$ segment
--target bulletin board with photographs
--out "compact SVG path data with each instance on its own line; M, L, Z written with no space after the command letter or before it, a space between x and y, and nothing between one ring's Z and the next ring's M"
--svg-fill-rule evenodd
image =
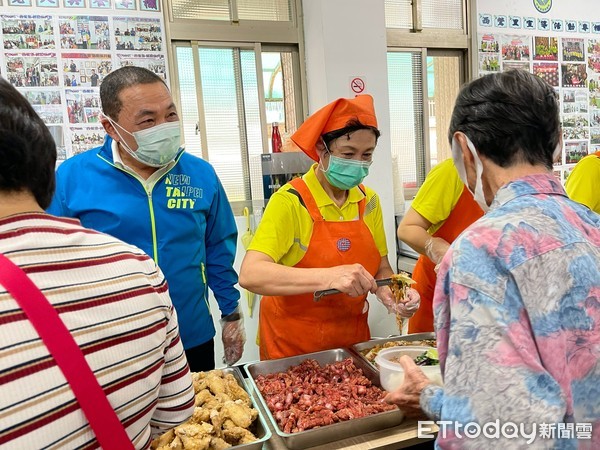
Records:
M3 72L8 81L15 86L20 87L50 87L59 85L58 59L56 53L46 53L25 52L21 53L4 53L5 66Z
M71 152L69 156L73 156L77 154L82 153L92 148L100 146L104 141L105 133L103 127L98 125L99 126L73 126L68 129L69 140L71 141Z
M111 72L113 67L111 54L105 53L62 53L63 67L62 66L63 84L66 87L99 87L104 77Z
M103 144L105 134L99 119L101 111L99 89L105 76L116 68L132 65L148 68L167 82L168 70L163 19L159 2L135 0L35 0L1 1L3 5L0 15L0 74L19 89L31 103L36 111L49 127L58 147L59 161Z
M52 16L39 16L1 15L2 26L3 46L4 51L21 50L56 49L56 40L54 30L54 22Z
M573 167L583 156L600 150L600 21L597 26L584 20L557 17L551 18L525 13L521 16L482 12L478 12L478 70L480 75L516 68L526 70L542 78L555 88L559 100L563 135L563 151L560 159L555 165L555 174L564 182Z
M166 62L163 55L145 54L135 54L117 53L117 68L132 65L147 68L162 78L166 80Z
M110 50L109 19L107 16L59 16L59 21L60 41L62 49L97 50Z
M114 37L116 50L123 50L149 52L158 52L162 51L163 45L162 27L159 19L153 19L137 17L122 16L120 17L114 17Z

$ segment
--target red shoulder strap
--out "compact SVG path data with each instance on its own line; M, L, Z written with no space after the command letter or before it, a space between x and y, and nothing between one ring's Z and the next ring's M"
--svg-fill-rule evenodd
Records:
M17 302L28 318L53 357L67 380L101 447L105 449L133 449L134 447L118 417L88 364L81 350L54 308L45 296L33 283L23 270L17 266L4 255L0 253L0 284L4 286Z

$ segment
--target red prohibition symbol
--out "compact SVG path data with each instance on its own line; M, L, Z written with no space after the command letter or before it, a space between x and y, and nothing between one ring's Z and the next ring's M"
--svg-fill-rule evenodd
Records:
M353 78L351 82L351 88L353 92L358 94L363 92L365 88L365 84L363 80L360 78Z

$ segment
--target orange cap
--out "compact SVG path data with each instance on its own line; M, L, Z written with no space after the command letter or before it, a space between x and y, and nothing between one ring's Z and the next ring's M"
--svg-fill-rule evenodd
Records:
M315 161L319 160L316 148L316 144L321 136L326 133L344 128L348 122L354 119L359 121L365 125L377 127L377 120L375 114L373 99L371 95L360 95L350 99L340 98L323 107L307 118L295 133L291 136L291 140L306 154Z

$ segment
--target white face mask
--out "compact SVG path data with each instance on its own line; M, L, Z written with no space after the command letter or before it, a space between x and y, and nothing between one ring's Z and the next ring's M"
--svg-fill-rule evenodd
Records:
M120 143L131 156L138 161L146 165L153 167L163 167L174 159L180 148L181 139L179 121L173 122L166 122L147 129L134 132L129 132L106 116L110 122L120 128L127 133L134 137L138 145L137 150L133 151L126 143L115 126L115 130L121 139Z
M562 142L560 139L553 153L553 163L561 163L562 161Z
M462 155L462 149L456 138L453 138L452 143L452 154L454 163L461 180L473 195L474 199L485 213L490 209L485 199L482 186L482 178L483 166L474 146L469 137L465 135L467 145L473 156L476 166L476 177L475 192L472 192L469 187L464 163Z

